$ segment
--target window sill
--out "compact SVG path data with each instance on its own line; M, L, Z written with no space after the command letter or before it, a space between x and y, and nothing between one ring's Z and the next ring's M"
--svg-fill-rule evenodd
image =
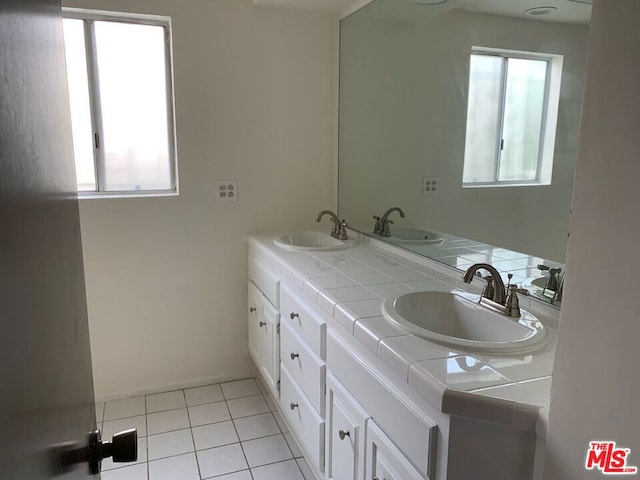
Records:
M463 189L472 188L493 188L516 187L523 187L546 186L550 186L552 182L503 182L499 183L471 183L463 184L462 187Z
M127 191L120 192L78 192L78 200L93 199L112 199L135 198L171 197L179 196L178 191L147 191L143 192Z

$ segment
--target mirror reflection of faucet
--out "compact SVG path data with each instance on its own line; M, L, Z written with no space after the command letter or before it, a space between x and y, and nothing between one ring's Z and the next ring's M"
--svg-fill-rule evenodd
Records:
M393 221L388 219L390 214L397 211L400 215L401 218L405 218L406 216L405 212L399 207L392 207L385 212L382 217L374 216L373 217L376 221L373 233L379 235L383 237L391 237L390 225L395 223Z
M537 267L540 271L549 273L541 295L550 299L552 303L561 301L563 292L564 280L565 274L561 275L562 269L560 268L552 268L540 263Z

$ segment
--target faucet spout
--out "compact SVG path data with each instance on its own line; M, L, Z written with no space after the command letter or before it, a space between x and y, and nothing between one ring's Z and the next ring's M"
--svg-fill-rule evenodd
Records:
M388 219L390 214L397 211L400 214L401 218L405 218L406 216L405 212L399 207L392 207L385 212L380 219L376 224L376 228L378 229L378 232L374 232L384 237L390 237L391 235L389 225L394 223Z
M397 211L400 215L401 219L406 217L404 210L399 207L393 207L389 209L381 216L382 220L386 220L390 214Z
M506 297L505 287L499 272L492 265L485 263L477 263L468 268L463 276L463 282L470 284L473 279L476 272L481 269L488 271L492 275L494 286L495 286L492 300L498 304L505 305Z
M341 223L337 215L333 212L329 210L322 210L316 215L315 220L316 222L320 222L323 216L329 215L333 224L332 227L331 236L335 238L339 238L340 226L341 228Z

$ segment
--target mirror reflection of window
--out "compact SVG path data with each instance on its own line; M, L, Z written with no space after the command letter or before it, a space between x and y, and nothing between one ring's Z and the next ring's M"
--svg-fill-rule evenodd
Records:
M489 186L523 184L550 184L553 161L553 140L555 136L555 119L551 117L557 114L559 96L549 94L558 89L551 89L552 81L559 84L560 80L553 75L552 62L561 62L561 57L549 55L488 49L474 51L470 57L467 123L463 179L463 186ZM554 70L560 72L561 67Z

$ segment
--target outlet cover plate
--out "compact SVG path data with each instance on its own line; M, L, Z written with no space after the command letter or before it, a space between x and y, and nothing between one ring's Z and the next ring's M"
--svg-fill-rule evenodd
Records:
M238 180L216 180L216 202L238 202Z
M437 193L440 188L440 184L439 177L435 176L422 176L422 196L433 195Z

